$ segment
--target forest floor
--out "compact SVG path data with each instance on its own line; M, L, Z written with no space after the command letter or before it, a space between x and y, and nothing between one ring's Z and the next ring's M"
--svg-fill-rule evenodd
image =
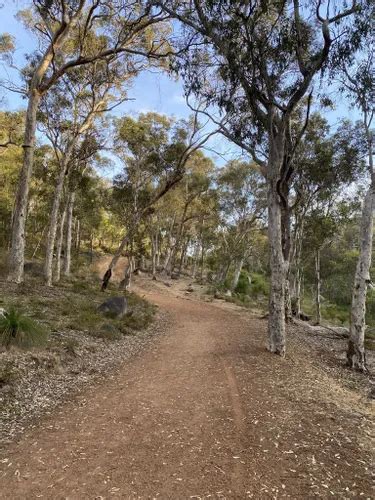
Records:
M295 498L374 498L371 481L374 420L373 404L369 396L370 379L344 369L334 353L322 350L320 343L307 341L307 334L298 327L290 327L287 358L281 359L264 350L267 323L255 313L222 301L204 302L196 294L185 291L187 282L172 283L152 282L149 277L136 277L135 290L157 305L167 319L164 335L157 337L143 353L129 360L111 376L77 395L5 448L0 455L0 499L122 499Z

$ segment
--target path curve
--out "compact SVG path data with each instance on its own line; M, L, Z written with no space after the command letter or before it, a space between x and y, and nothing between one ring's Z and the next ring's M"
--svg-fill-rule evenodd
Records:
M150 349L130 362L103 384L91 388L60 409L6 450L1 459L0 499L122 499L295 498L347 498L370 498L371 483L365 468L368 459L365 450L359 451L355 437L346 441L345 436L355 433L356 418L317 400L313 388L302 402L288 389L291 383L296 391L303 376L292 359L283 360L269 354L264 350L265 323L250 317L197 301L176 297L171 293L147 292L149 298L170 314L169 331ZM315 382L307 380L307 387Z

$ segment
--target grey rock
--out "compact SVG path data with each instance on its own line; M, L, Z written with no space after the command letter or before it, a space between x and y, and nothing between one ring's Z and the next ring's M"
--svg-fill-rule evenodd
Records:
M127 301L125 297L121 296L122 297L111 297L104 302L98 307L98 311L103 313L112 317L122 318L126 314L128 307Z

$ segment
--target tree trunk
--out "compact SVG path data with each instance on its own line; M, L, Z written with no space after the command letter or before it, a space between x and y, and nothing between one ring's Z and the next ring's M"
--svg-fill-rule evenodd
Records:
M152 232L151 231L151 236L152 264L152 279L155 280L156 280L156 272L157 252L157 235Z
M366 360L364 343L365 331L366 299L368 283L371 283L370 273L372 252L373 230L374 190L375 186L371 185L366 194L364 201L362 210L360 236L360 252L358 258L354 280L352 295L352 301L350 319L350 329L347 353L347 361L349 366L360 371L366 371Z
M81 240L80 231L80 220L78 219L76 219L76 233L75 244L75 248L77 255L79 255L80 247L80 238Z
M46 286L52 286L53 257L56 235L58 222L58 218L65 179L70 158L73 150L73 146L69 145L62 160L61 161L59 174L55 188L53 202L50 217L45 259L44 268L44 275Z
M157 231L155 235L155 243L156 251L155 249L156 257L156 268L157 270L160 266L160 254L159 235L159 231Z
M230 288L230 289L233 293L238 284L239 279L242 269L244 261L244 259L242 258L238 260L237 260L235 264L234 274L233 277Z
M195 279L196 275L198 260L199 258L200 246L198 242L199 241L197 241L194 253L193 259L193 263L192 276L191 274L192 279Z
M320 250L319 248L316 252L315 259L315 264L316 286L316 324L319 325L321 324L321 285L320 264Z
M72 236L72 230L73 214L75 199L75 192L71 192L69 195L67 213L66 237L65 251L64 268L64 275L69 277L71 270L71 258Z
M181 254L179 264L178 273L181 274L185 260L185 257L186 255L189 242L189 241L187 238L185 242L183 245L181 250Z
M43 230L42 231L41 235L35 247L32 255L32 259L34 258L40 246L44 236L47 226L44 226Z
M271 276L269 304L268 343L268 347L271 352L283 356L285 355L285 290L286 268L283 252L283 234L281 222L281 209L279 197L277 190L283 157L283 138L279 136L277 141L270 133L270 155L268 169L268 227L270 254L270 264Z
M297 318L299 318L301 314L301 272L299 268L297 268L296 272L294 290L294 313Z
M175 245L175 238L171 237L169 241L169 245L165 259L163 267L163 273L167 274L171 272L171 262L173 257L173 253Z
M56 247L56 270L55 281L59 283L61 276L61 259L62 249L64 234L64 229L67 210L67 204L66 204L63 211L61 215L60 221L59 234Z
M10 249L8 259L8 281L19 283L23 281L24 271L25 231L27 213L29 189L30 180L32 173L35 144L36 117L41 97L38 91L31 90L29 98L25 121L25 129L23 149L24 149L24 157L19 179L13 216L12 231Z
M201 251L201 255L200 272L200 279L203 280L204 270L204 266L205 250L204 245L202 240Z

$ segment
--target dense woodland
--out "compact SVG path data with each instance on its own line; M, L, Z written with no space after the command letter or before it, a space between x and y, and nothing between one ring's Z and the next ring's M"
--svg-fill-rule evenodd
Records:
M3 77L0 88L5 110L0 111L0 230L1 270L4 278L22 287L29 266L39 262L45 287L55 287L102 254L114 256L100 286L105 293L119 257L127 256L129 264L123 271L122 290L131 286L131 274L139 269L154 279L188 277L207 286L207 292L248 307L268 310L270 352L285 355L287 321L308 316L312 321L350 326L347 357L350 367L366 371L365 334L375 327L375 293L371 284L372 224L374 197L373 133L374 97L372 1L220 1L34 0L18 16L37 41L38 50L29 54L16 82ZM151 112L129 117L118 112L140 73L152 69L182 81L191 118L184 120ZM236 157L219 157L209 146L213 136L221 136L238 150ZM0 37L2 64L12 66L12 54L18 42L5 32ZM9 91L23 93L26 109L8 112L5 105ZM348 118L332 125L326 116L339 102L346 107Z

